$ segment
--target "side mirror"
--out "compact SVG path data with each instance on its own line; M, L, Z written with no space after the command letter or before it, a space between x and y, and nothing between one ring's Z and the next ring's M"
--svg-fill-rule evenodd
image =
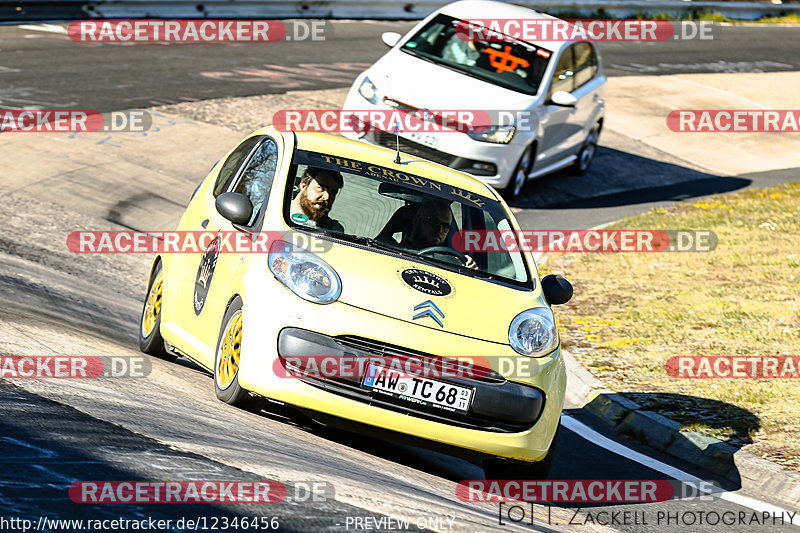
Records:
M394 47L399 41L401 37L401 34L396 32L384 32L381 36L382 41L389 47Z
M577 98L573 95L565 91L557 91L551 96L550 102L556 105L564 107L575 107L577 103Z
M250 221L253 211L253 207L249 199L246 195L235 192L228 192L219 195L216 199L215 206L218 212L226 219L235 224L244 225Z
M573 295L573 288L571 284L568 280L561 276L551 274L546 276L541 280L541 284L544 295L549 304L556 305L563 304L569 301Z

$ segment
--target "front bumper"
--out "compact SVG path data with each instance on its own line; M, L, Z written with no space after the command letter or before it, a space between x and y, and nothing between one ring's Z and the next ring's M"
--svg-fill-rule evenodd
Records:
M361 384L363 376L325 376L320 373L299 377L302 381L329 392L385 409L460 427L496 432L517 432L529 429L536 423L544 408L544 393L537 388L508 381L495 371L473 372L472 376L456 372L444 378L437 379L435 369L441 358L432 355L355 336L330 337L299 328L284 328L278 336L278 353L282 363L292 357L321 356L330 360L351 359L356 367L364 368L364 361L371 360L385 361L388 366L390 360L405 368L415 367L418 371L414 374L473 389L473 399L468 413L448 412L432 406L409 402L375 392ZM434 372L424 372L425 368L434 369ZM357 359L362 359L362 364L358 366Z
M380 405L292 377L281 376L276 370L280 364L278 356L280 333L286 328L302 329L327 338L362 337L387 345L424 347L424 353L444 357L451 355L480 357L491 356L522 357L509 346L470 338L421 326L371 312L340 302L322 306L303 301L272 280L262 279L243 285L244 315L242 357L239 369L239 380L242 387L255 393L305 409L445 445L492 456L529 461L540 461L546 454L559 423L566 385L565 366L559 349L545 357L535 359L536 372L525 378L505 379L509 386L522 385L525 390L537 389L543 393L543 406L539 415L523 421L524 429L501 427L489 417L483 428L465 423L454 424L452 420L436 419L386 405ZM485 418L494 411L488 405L480 415Z

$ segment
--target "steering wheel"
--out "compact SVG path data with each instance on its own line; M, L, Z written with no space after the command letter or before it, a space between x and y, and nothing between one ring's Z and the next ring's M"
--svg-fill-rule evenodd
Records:
M459 251L453 249L447 246L432 246L419 250L418 254L423 255L430 255L438 253L449 255L455 257L463 263L465 266L467 262L467 256L463 253Z

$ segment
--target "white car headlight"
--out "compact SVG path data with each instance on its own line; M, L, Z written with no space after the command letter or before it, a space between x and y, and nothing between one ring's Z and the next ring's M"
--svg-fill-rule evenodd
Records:
M512 139L516 130L514 126L489 126L481 131L467 132L467 133L472 139L484 142L503 144L509 143Z
M509 330L509 341L514 350L523 355L537 357L547 355L557 348L559 344L559 338L553 313L548 307L541 307L527 310L519 314L512 320Z
M277 279L298 296L313 303L326 304L336 301L341 294L341 281L337 273L331 266L315 255L298 249L288 243L276 243L270 251L268 258L269 269Z
M363 97L371 103L376 104L378 100L378 94L376 86L374 85L368 77L365 77L360 86L358 90L362 97Z

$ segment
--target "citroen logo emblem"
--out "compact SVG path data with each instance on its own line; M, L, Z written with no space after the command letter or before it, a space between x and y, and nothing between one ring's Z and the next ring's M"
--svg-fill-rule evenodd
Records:
M431 317L440 327L443 327L443 323L439 317L443 318L446 316L442 312L430 299L417 305L412 310L417 313L413 316L412 320L415 320L423 318L427 316Z

